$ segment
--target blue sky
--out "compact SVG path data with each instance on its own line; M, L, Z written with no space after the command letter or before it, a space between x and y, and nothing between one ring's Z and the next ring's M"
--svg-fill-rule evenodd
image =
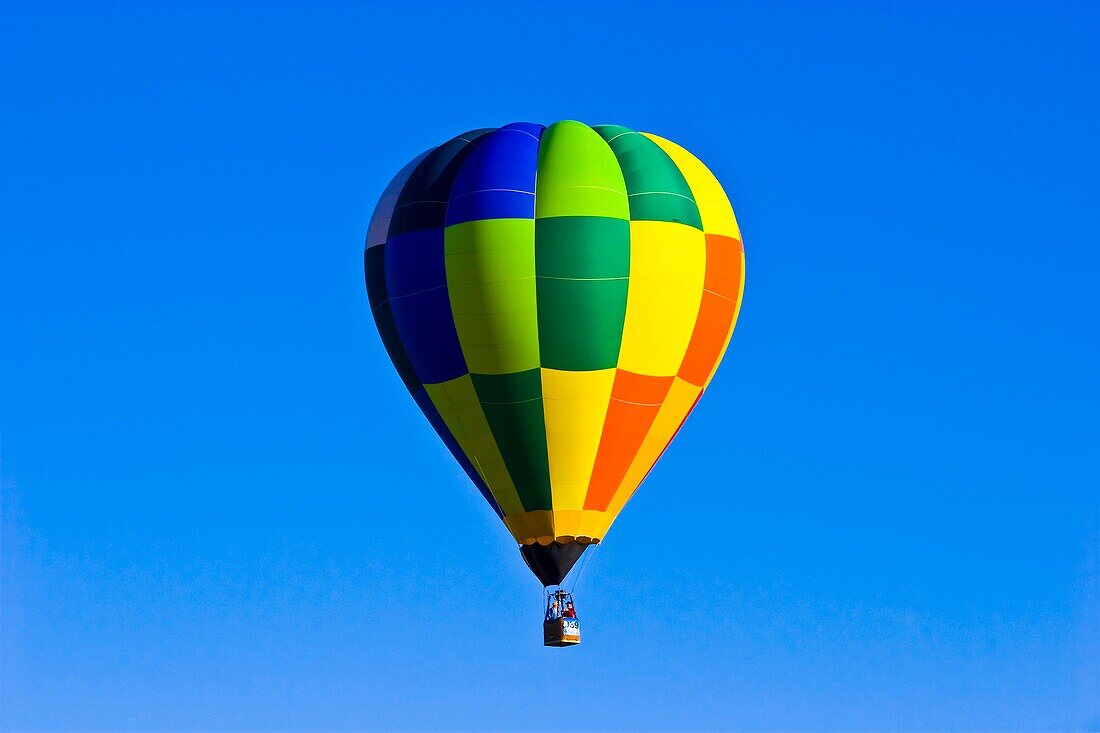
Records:
M0 474L1 484L0 727L8 731L127 730L590 730L1100 730L1100 323L1098 9L1089 3L417 4L5 3L0 15ZM404 392L374 331L361 278L361 247L374 200L393 173L420 150L469 128L565 118L618 123L670 137L700 155L725 184L744 230L748 277L742 317L723 367L689 423L589 564L578 589L586 642L573 650L540 647L540 592L508 537Z

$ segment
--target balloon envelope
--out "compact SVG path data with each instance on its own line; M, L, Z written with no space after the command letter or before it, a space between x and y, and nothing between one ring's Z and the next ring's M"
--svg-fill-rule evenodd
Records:
M396 176L381 197L369 227L364 259L369 300L380 335L401 379L440 437L517 541L530 568L547 585L559 583L586 547L598 542L679 429L712 378L732 335L743 293L744 259L740 233L729 201L715 177L692 154L665 139L618 126L589 127L573 120L547 126L523 122L465 133L417 157Z

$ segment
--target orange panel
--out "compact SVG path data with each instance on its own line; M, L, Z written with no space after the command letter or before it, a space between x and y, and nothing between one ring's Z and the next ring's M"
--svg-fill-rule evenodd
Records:
M617 371L611 397L618 400L646 405L661 406L672 384L672 376L654 376L635 373L621 369Z
M679 370L678 376L685 381L696 386L703 386L719 358L735 314L736 302L709 292L704 292L698 316L687 352Z
M605 537L608 528L668 446L699 399L702 389L676 377L647 435L603 515L607 525L597 528L592 536Z
M693 385L703 386L719 360L736 316L736 303L740 289L742 274L742 246L737 239L720 235L706 234L707 256L704 293L690 342L677 376Z
M741 270L743 246L741 242L735 238L713 234L706 234L706 265L704 286L706 290L733 300L737 299L740 288L740 282L743 274Z
M741 256L740 267L742 274L740 281L740 285L736 301L736 307L731 326L724 345L704 386L704 390L714 377L716 371L727 349L734 331L734 325L736 324L743 300L744 286L744 274L745 260L743 252Z
M649 430L673 381L673 377L655 377L617 370L611 398L584 506L585 509L605 510L635 457Z
M704 392L700 391L695 397L688 410L680 421L676 429L668 439L658 455L650 469L646 472L645 477L648 477L649 472L658 462L683 427L691 413L698 404ZM641 480L644 482L644 478Z

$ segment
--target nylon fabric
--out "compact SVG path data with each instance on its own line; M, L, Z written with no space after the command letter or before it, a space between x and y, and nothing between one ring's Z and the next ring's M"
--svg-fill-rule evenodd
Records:
M384 190L369 224L363 266L369 302L381 338L401 379L442 440L519 544L533 548L583 546L600 541L673 439L709 384L728 346L743 298L745 262L740 230L727 196L713 174L687 150L661 137L614 125L589 126L569 119L546 126L523 122L465 133L423 153L403 168ZM570 564L533 549L528 558L545 578L554 578Z

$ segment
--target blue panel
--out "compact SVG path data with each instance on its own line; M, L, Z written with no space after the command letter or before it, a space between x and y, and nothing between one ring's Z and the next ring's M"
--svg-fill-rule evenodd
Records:
M417 156L398 172L383 192L376 206L369 225L366 241L367 248L384 244L388 236L391 220L399 197L413 172L418 168L423 159L432 152L434 148Z
M390 236L386 243L385 276L388 297L392 299L413 294L434 288L446 288L446 277L444 255L444 233L441 227Z
M462 450L424 389L421 387L412 392L412 396L423 413L449 450L477 488L499 517L503 517L503 512L493 497L490 491L470 461Z
M507 218L534 218L534 196L539 140L543 126L526 123L513 123L484 136L463 163L452 188L446 218L447 225L477 220Z
M544 125L526 122L515 122L504 126L502 129L519 130L517 131L525 132L536 139L540 138L542 133L545 129Z
M434 384L450 380L468 372L455 327L447 288L444 255L444 235L442 227L393 236L385 245L385 280L390 308L402 344L421 383Z
M451 380L468 373L456 332L451 311L448 293L444 287L425 292L400 298L391 298L390 304L398 333L418 377L423 384L435 384Z
M364 253L364 263L368 294L374 319L381 338L395 368L407 389L412 393L421 386L396 329L386 287L384 259L387 246L383 244L366 249Z
M509 191L480 191L451 201L447 211L447 226L472 221L490 219L515 218L534 218L534 195Z
M425 156L410 175L396 202L389 229L389 237L407 232L443 226L447 204L458 171L477 143L490 130L477 130L459 136L437 147Z
M457 175L467 157L489 130L477 130L459 136L431 151L415 167L397 198L389 228L384 261L386 289L394 326L419 382L431 384L447 381L468 373L458 340L447 291L444 258L443 227L448 200Z
M386 283L390 306L400 339L421 383L433 384L451 380L468 372L457 335L446 285L443 229L437 228L396 236L387 242L385 259Z

